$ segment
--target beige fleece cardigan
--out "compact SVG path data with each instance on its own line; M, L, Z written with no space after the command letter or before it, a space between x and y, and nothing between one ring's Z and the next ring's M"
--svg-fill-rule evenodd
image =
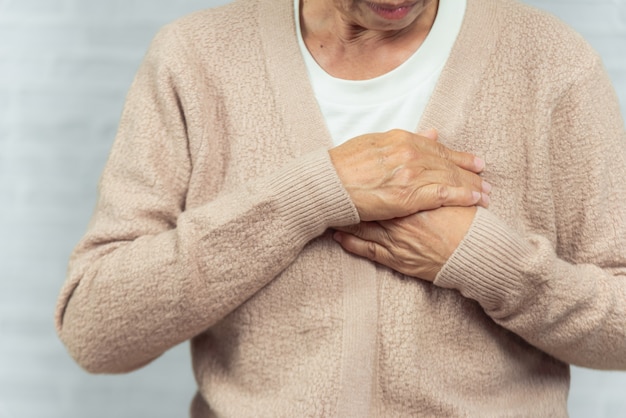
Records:
M428 108L416 128L436 127L449 147L475 153L488 161L484 176L494 187L490 209L480 209L466 238L432 284L407 277L344 252L331 238L328 229L360 221L326 153L332 143L312 93L294 34L292 0L240 0L224 7L194 14L164 28L155 39L132 86L111 155L101 180L99 200L89 229L71 257L68 277L59 298L56 320L59 335L79 364L92 373L127 372L145 365L175 345L190 339L198 393L191 407L192 417L565 416L570 363L597 368L626 369L626 140L617 99L598 57L579 36L551 17L509 0L469 0L463 27Z

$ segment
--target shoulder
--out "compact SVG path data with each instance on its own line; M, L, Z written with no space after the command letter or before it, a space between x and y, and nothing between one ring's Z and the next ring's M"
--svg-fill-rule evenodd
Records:
M485 75L496 79L499 83L514 86L524 90L541 90L553 96L558 95L580 80L595 74L602 65L600 57L580 34L554 15L515 0L468 0L468 7L462 32L462 42L458 42L460 55L464 57L480 56L485 62L486 68Z
M231 55L237 55L237 48L246 43L252 42L258 37L256 33L258 26L258 0L236 0L230 3L214 8L202 10L189 14L170 23L161 28L153 39L150 50L156 50L159 55L174 55L179 56L186 55L185 60L202 60L209 57L213 60L217 57L224 59Z
M251 29L258 26L258 0L237 0L218 7L197 11L181 18L171 23L163 29L167 30L176 31L179 35L187 40L192 40L204 43L208 36L220 36L224 40L236 38L242 31L242 29Z
M516 0L487 0L496 3L498 10L498 46L501 51L505 50L511 53L517 52L519 57L523 57L528 66L536 65L543 66L548 65L552 68L560 66L566 66L572 71L587 69L594 65L598 59L598 55L584 38L572 28L556 16L544 11Z

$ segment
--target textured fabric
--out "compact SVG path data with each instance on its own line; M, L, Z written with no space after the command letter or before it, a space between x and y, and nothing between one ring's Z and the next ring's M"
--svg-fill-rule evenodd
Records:
M600 60L583 40L553 18L509 0L469 0L463 27L419 127L436 127L446 145L478 154L488 162L484 177L494 186L490 209L479 211L468 234L432 285L347 254L331 238L327 228L356 223L359 218L326 153L332 143L307 80L294 29L291 0L241 0L221 8L192 15L164 28L156 37L131 88L116 140L101 180L99 200L89 229L71 257L68 276L59 298L56 320L59 335L76 361L91 372L124 373L143 366L173 346L190 339L198 393L191 407L191 417L410 416L565 416L570 363L595 368L626 369L626 140L617 100Z

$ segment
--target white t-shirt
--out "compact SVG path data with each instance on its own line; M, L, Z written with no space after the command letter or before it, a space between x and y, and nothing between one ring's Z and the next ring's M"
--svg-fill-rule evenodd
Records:
M387 131L393 129L402 129L414 132L417 127L461 28L466 8L466 0L440 0L435 22L423 44L412 56L394 70L373 79L355 81L336 78L325 72L316 62L304 44L300 27L299 10L299 0L295 0L295 10L297 34L301 50L315 95L335 145L339 145L349 139L367 133Z

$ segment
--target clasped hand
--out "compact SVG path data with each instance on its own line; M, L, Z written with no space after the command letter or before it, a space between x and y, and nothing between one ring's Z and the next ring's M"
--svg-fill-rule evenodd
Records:
M362 220L360 224L338 229L334 236L345 250L387 266L401 273L427 280L432 281L460 243L469 229L476 212L476 205L488 207L491 186L478 175L484 169L484 162L471 154L451 150L436 141L438 135L433 131L417 134L399 130L384 133L362 135L328 151L341 180L353 201Z
M476 206L470 207L444 207L434 210L423 211L406 217L376 222L364 222L352 226L339 228L334 237L345 250L359 256L364 257L404 274L432 282L463 239L470 227L476 212Z

